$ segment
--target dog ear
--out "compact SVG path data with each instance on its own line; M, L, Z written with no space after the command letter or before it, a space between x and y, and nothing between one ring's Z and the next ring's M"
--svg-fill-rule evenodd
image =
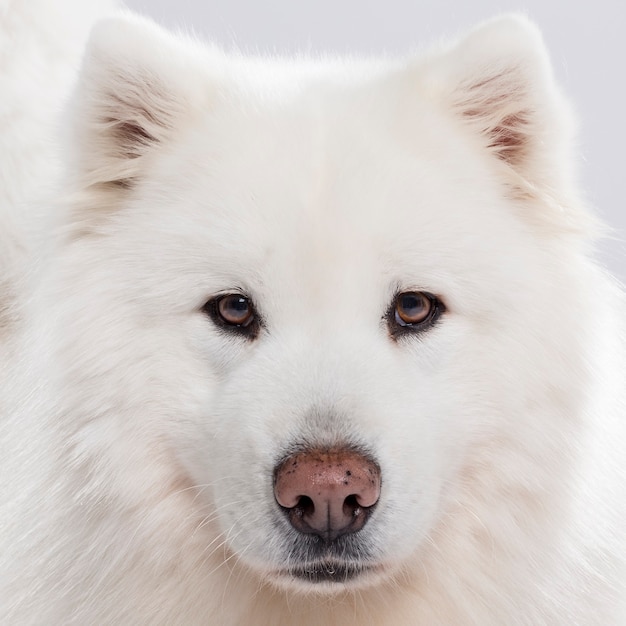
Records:
M75 169L79 174L81 186L120 192L133 186L147 166L153 153L198 112L209 108L211 98L211 82L206 68L216 64L207 62L207 51L190 41L181 41L148 20L129 14L105 20L96 25L90 37L80 75L70 123L74 133L72 144L75 148Z
M505 16L480 25L464 39L425 67L427 88L449 108L450 104L455 117L462 122L494 157L511 168L525 186L537 189L571 188L571 150L574 122L569 107L556 87L547 51L537 28L522 16Z

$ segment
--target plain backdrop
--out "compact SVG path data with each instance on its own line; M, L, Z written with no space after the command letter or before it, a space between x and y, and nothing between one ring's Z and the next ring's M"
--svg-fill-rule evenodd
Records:
M418 50L439 39L456 35L480 21L501 13L514 11L526 14L540 26L552 55L557 77L575 105L580 122L580 173L587 198L613 229L614 237L602 242L598 257L626 283L626 214L622 193L626 176L624 153L626 149L626 2L622 0L597 0L593 2L541 0L381 0L126 0L127 7L151 16L168 27L181 27L228 48L235 46L247 51L268 51L288 54L295 51L376 53Z

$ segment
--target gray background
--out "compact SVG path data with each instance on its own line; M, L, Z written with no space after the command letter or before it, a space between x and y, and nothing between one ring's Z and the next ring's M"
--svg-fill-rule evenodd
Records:
M539 25L550 49L558 78L575 104L581 124L580 146L582 182L589 204L595 207L614 230L614 237L602 243L599 257L626 283L626 213L621 195L626 134L625 72L626 50L626 2L622 0L601 0L589 3L545 0L496 1L492 0L166 0L126 0L127 6L152 17L169 27L183 27L228 48L234 44L245 50L275 51L288 53L298 50L372 53L379 51L402 52L427 46L429 42L464 31L479 21L507 11L524 12Z

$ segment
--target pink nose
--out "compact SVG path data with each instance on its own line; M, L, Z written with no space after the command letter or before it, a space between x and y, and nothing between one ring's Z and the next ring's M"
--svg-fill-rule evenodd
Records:
M277 503L287 511L289 521L295 529L303 533L316 534L330 542L339 536L361 530L380 496L381 475L379 467L371 460L351 449L344 448L310 449L293 455L284 460L276 469L274 490Z

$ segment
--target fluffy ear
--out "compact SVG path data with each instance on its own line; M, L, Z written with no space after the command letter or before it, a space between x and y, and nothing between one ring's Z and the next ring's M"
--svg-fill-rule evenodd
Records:
M194 117L194 112L204 110L209 106L211 85L206 68L214 65L207 62L207 53L198 46L174 37L150 21L130 14L124 14L105 20L95 26L88 44L72 111L76 162L82 186L121 191L132 186L141 176L155 150L168 141L181 126Z
M516 191L528 193L528 188L546 190L571 188L570 176L572 119L569 108L556 88L547 52L538 29L522 16L504 16L479 26L457 45L439 57L427 72L426 81L429 88L447 107L451 106L456 117L474 133L485 149L514 172L520 183Z

